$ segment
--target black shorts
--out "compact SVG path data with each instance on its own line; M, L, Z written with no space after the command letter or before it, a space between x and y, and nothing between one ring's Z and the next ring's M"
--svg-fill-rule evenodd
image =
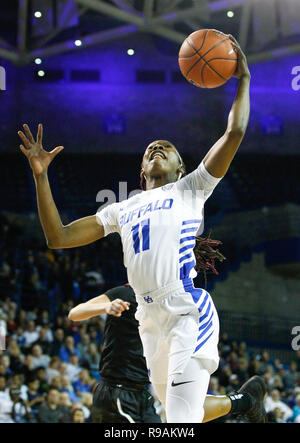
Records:
M123 385L119 385L111 384L108 382L101 381L97 386L93 394L93 402L92 421L95 423L127 423L131 422L138 423L161 423L161 420L154 407L154 400L146 387L137 389L132 387L128 387Z

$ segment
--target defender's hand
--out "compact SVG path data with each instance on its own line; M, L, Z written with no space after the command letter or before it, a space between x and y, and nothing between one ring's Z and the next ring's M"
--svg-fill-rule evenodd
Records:
M64 149L63 146L59 146L49 152L45 151L42 146L43 128L42 124L38 124L38 130L36 139L35 141L30 130L27 124L23 124L24 132L18 130L18 134L22 141L23 141L24 145L20 145L20 149L27 158L28 159L34 175L37 176L47 172L48 167L51 162L54 158L60 151Z
M107 314L112 315L116 317L120 317L123 311L129 309L130 303L128 302L124 302L124 301L120 299L116 299L109 303L108 302L106 309L105 309Z
M239 44L235 38L231 35L229 35L229 37L238 56L237 69L233 76L239 79L244 75L248 76L249 78L251 77L250 72L248 66L247 59Z

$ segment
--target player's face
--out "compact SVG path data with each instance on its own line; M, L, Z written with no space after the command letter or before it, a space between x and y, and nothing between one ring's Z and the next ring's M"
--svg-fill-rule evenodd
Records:
M178 175L178 170L180 169L181 161L180 157L174 145L168 141L164 140L157 140L149 144L144 154L143 159L142 165L145 175L158 176L163 175L161 174L172 176L170 175L174 175L174 179L176 179L176 175Z

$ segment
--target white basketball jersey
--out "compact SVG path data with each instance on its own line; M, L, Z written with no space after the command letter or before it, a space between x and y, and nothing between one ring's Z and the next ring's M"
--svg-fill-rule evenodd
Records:
M194 267L196 263L193 251L196 242L195 237L203 232L203 210L205 202L221 179L210 175L202 162L196 170L176 182L151 190L145 191L119 203L112 204L97 212L96 217L98 222L104 226L105 236L116 231L120 234L123 246L124 264L127 268L128 280L136 294L143 294L165 286L172 282L189 278L193 278L197 275Z

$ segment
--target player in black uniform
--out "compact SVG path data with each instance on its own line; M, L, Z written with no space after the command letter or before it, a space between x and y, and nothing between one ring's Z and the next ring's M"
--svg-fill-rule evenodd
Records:
M161 423L160 418L154 409L154 400L148 389L149 381L145 358L143 356L143 349L138 330L138 321L134 318L137 305L132 288L127 284L108 290L103 294L77 306L70 311L69 318L74 321L81 321L104 313L108 313L104 331L103 349L99 367L99 371L101 375L101 382L97 385L93 395L93 421L105 423L126 423L130 422L149 423Z
M108 314L105 326L103 348L99 368L102 380L97 386L94 392L93 403L93 421L100 423L126 423L130 422L161 423L160 417L155 413L154 400L146 387L149 383L148 374L141 341L138 330L138 321L134 318L137 305L133 289L127 284L109 290L104 294L94 298L73 308L70 312L68 318L74 321L82 321L104 313ZM208 422L228 414L239 415L251 422L261 422L261 416L264 416L263 401L265 394L265 389L260 377L254 376L249 380L237 391L228 395L207 395L204 404L205 415L202 422Z

